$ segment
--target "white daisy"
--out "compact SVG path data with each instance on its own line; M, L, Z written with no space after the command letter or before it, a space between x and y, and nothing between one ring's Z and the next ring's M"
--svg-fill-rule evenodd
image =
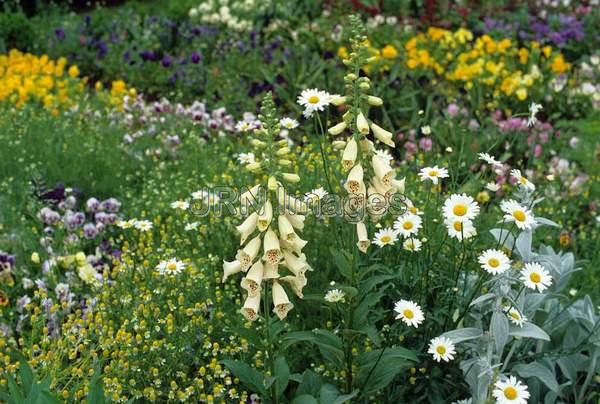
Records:
M505 309L507 313L507 315L510 321L514 324L520 327L524 326L523 325L527 320L527 319L519 310L514 307L506 307Z
M421 181L430 180L437 186L439 179L449 177L447 168L440 168L436 165L437 166L422 168L419 174Z
M420 216L411 213L407 213L399 217L398 217L394 223L394 228L398 234L405 238L417 234L419 230L422 226L422 220Z
M498 250L492 249L488 249L479 256L478 261L483 269L489 273L493 275L501 274L510 268L511 261L504 252Z
M495 383L495 388L493 391L493 395L497 403L502 404L526 404L530 394L526 385L522 383L513 376L510 376L509 378L503 381L499 381Z
M468 221L463 221L457 218L453 219L449 219L444 222L448 230L448 234L451 238L455 238L460 241L472 238L474 236L478 234L472 222L467 220Z
M219 201L219 197L213 192L209 190L201 190L193 193L191 195L194 200L201 200L205 203L210 204L214 204Z
M196 230L199 226L199 222L194 222L190 223L187 223L184 228L185 231L191 231Z
M543 266L535 262L527 263L522 270L521 275L521 279L528 288L542 292L552 284L552 277L549 273Z
M519 229L524 230L530 230L534 224L535 220L534 216L529 209L521 205L517 202L513 200L505 200L500 205L501 210L505 213L504 219L509 222L514 222Z
M247 132L252 130L253 128L253 126L251 122L244 120L242 121L238 121L235 126L236 131L241 132Z
M422 127L421 128L421 133L425 135L430 135L432 131L429 125L427 125Z
M185 201L178 200L178 201L173 202L170 204L171 208L175 209L186 210L189 208L189 203Z
M541 104L537 104L533 102L532 102L529 107L529 116L527 122L527 126L531 127L535 125L538 121L536 116L539 111L543 109L543 107Z
M494 157L487 153L479 153L478 155L480 160L484 161L492 166L499 168L502 168L503 164L499 161L494 158Z
M157 265L156 270L159 274L164 275L172 276L181 273L185 266L183 262L178 260L174 258L172 258L166 261L162 261Z
M319 187L321 188L314 189L309 192L305 194L305 201L308 202L316 202L320 200L324 197L329 194L323 187Z
M414 326L416 329L423 322L424 316L422 311L419 305L411 301L405 300L401 300L395 303L394 311L397 313L396 319L401 319L405 324L409 326Z
M450 339L443 337L437 337L432 339L429 346L428 353L432 354L435 361L439 362L443 361L448 362L454 359L456 352L454 343Z
M379 246L379 247L383 247L387 245L393 245L397 240L397 234L393 229L389 228L384 228L375 233L373 243Z
M122 220L118 220L116 224L119 227L123 229L127 229L135 226L135 224L137 221L137 219L132 219L124 221Z
M386 150L375 150L375 155L376 155L382 159L387 165L391 165L393 161L393 158L391 154Z
M343 302L345 297L345 293L338 289L334 289L329 291L328 291L324 297L325 301L332 303Z
M485 185L485 187L486 189L492 192L497 192L500 188L500 187L497 183L493 182L490 182Z
M254 163L256 162L254 153L249 152L249 153L239 153L237 159L240 164L247 164Z
M519 186L523 187L528 190L533 191L535 190L535 185L528 180L527 178L522 175L520 170L516 169L512 169L510 174L512 178L514 178Z
M136 221L134 225L136 229L137 229L142 232L146 232L152 229L153 225L152 222L151 222L147 220L143 220L139 221Z
M462 221L469 221L474 219L479 213L480 209L476 201L471 197L464 194L453 194L444 202L443 211L445 218L453 221L457 220Z
M410 199L406 198L405 202L406 206L406 211L411 213L415 215L419 215L420 216L424 214L424 212L418 209Z
M316 89L308 89L303 91L299 97L298 96L297 102L305 108L303 114L307 118L311 117L315 111L323 111L325 106L329 105L331 100L331 96L327 92Z
M409 238L405 240L403 244L403 248L408 251L415 252L421 251L422 243L420 240L413 238Z
M279 123L280 123L281 127L290 130L294 129L299 126L299 123L295 120L291 118L287 117L285 117L281 119Z

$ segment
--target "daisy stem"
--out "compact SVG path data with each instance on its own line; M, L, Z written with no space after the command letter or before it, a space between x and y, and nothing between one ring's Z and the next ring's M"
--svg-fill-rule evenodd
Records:
M329 167L324 150L321 137L326 135L323 128L322 122L319 115L316 113L316 120L318 124L321 134L317 135L319 144L320 152L322 158L323 164L323 168L326 179L330 193L334 193L334 189L333 189L329 174Z

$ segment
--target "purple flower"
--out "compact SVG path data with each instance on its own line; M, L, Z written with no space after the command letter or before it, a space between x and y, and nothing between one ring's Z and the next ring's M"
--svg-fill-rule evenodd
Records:
M63 28L58 28L56 29L55 30L55 35L58 40L62 41L65 37L66 36L65 32Z
M121 204L117 199L113 198L110 198L104 201L103 201L101 205L103 210L104 210L111 213L118 212L120 208Z
M191 55L191 59L192 63L197 64L201 61L201 55L197 52L193 52Z
M98 202L98 199L91 197L93 198L89 198L86 202L86 210L89 212L94 213L101 209L101 205L99 200Z
M45 207L41 209L40 214L39 214L42 221L46 224L51 225L55 224L60 220L60 216L59 213L47 207Z
M166 68L170 67L172 64L172 60L170 56L166 55L164 55L161 61L162 66Z
M83 233L85 238L88 239L93 239L98 235L98 231L95 225L91 223L86 223L83 228Z

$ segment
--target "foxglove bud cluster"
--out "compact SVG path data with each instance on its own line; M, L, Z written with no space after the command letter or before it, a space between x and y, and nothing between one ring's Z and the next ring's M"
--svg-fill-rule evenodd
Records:
M306 272L312 269L309 265L302 251L307 242L297 234L304 228L305 213L309 210L306 204L288 193L283 183L297 183L301 178L295 173L285 172L291 164L290 150L286 140L277 142L276 138L280 131L280 124L276 118L275 106L270 92L263 100L260 118L262 127L254 132L261 139L251 142L257 150L256 156L262 155L262 159L257 158L254 163L246 165L246 168L261 178L267 178L266 183L259 183L247 189L241 196L241 203L247 207L248 211L253 210L237 228L240 238L240 247L233 261L224 261L223 266L224 273L223 282L230 276L237 273L244 273L241 285L248 293L241 312L248 320L253 321L258 318L262 295L271 292L274 312L282 321L293 307L284 288L288 286L299 299L303 297L302 290L307 283Z

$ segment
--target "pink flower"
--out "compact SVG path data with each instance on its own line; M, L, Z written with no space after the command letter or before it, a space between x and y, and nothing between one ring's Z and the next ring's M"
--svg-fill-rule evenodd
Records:
M569 143L570 147L575 148L576 148L579 142L579 140L578 138L574 136L569 141Z
M537 158L541 156L543 152L543 149L541 145L540 144L536 144L534 148L534 156Z
M432 150L433 144L433 143L432 139L428 137L424 137L419 140L419 146L422 150L427 152Z
M447 108L447 112L450 117L455 117L459 114L460 110L457 104L453 103L450 103Z

